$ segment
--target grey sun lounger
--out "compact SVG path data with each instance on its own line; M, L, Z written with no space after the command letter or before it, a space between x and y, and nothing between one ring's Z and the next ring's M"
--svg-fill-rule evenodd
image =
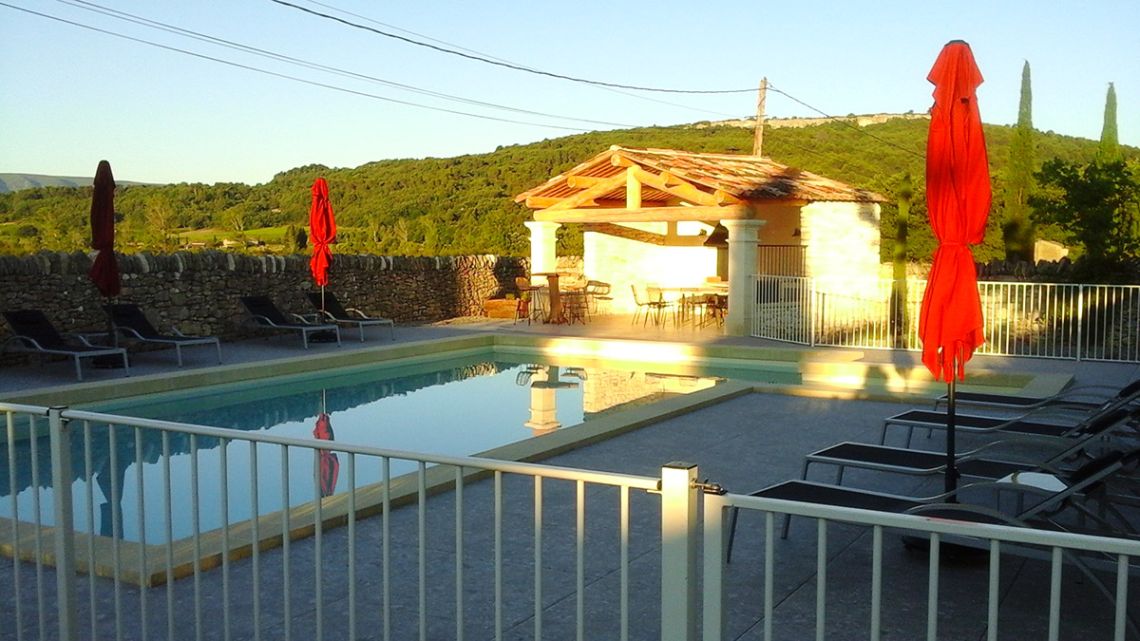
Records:
M38 310L16 310L2 312L14 333L3 345L7 350L69 356L74 360L77 380L83 381L80 359L105 356L121 358L125 374L129 375L129 365L126 350L122 348L92 345L85 336L61 334L44 314Z
M364 328L370 326L388 326L391 340L394 340L394 323L391 319L380 317L370 317L361 310L354 308L345 308L332 292L309 292L307 296L310 302L327 321L339 324L354 325L358 328L361 343L365 340Z
M1044 407L1055 407L1082 410L1093 410L1112 400L1136 395L1140 390L1140 378L1122 387L1116 388L1109 386L1084 386L1063 390L1057 394L1046 397L1038 397L996 394L962 391L957 391L955 395L956 404L1014 410L1029 410ZM948 401L948 395L942 395L935 400L934 409L937 410Z
M111 320L113 328L124 338L150 343L169 345L175 348L177 363L180 368L183 364L182 347L212 345L216 348L218 363L222 362L220 343L218 338L210 336L191 336L180 333L176 328L172 328L173 334L163 334L154 327L139 306L134 304L118 303L103 306Z
M1025 440L1016 438L994 441L972 450L960 453L956 458L956 466L961 476L982 479L997 479L1016 472L1029 470L1060 472L1063 463L1083 452L1119 427L1140 422L1140 408L1116 408L1095 418L1084 427L1077 438L1039 463L985 457L986 452ZM847 441L807 454L805 458L801 478L806 480L810 465L816 464L837 466L836 486L842 484L844 471L848 467L919 476L941 474L945 471L946 453Z
M996 433L1049 439L1058 438L1079 434L1091 424L1117 409L1125 408L1136 402L1137 394L1127 397L1110 401L1094 411L1078 416L1062 414L1051 416L1046 412L1030 413L1014 418L955 413L956 430L963 433ZM915 428L924 428L930 430L947 428L947 413L925 410L910 410L884 419L879 444L885 444L888 427L899 426L907 428L906 447L910 446ZM1040 416L1052 419L1048 421L1033 420Z
M339 329L336 324L323 324L306 322L302 317L294 315L294 321L287 318L267 296L245 296L240 299L250 315L251 321L255 326L274 329L297 331L301 333L304 347L308 350L309 344L309 335L315 332L332 332L336 338L337 346L341 344Z

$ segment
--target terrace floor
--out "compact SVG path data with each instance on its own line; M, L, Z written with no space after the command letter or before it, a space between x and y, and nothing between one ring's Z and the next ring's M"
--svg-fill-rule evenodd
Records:
M683 460L700 465L700 475L735 492L746 492L798 476L803 455L841 440L875 442L883 418L921 401L914 394L877 395L871 400L829 389L817 394L753 393L713 405L542 461L554 465L655 476L665 462ZM799 350L804 348L741 337L725 337L717 328L633 326L628 316L600 317L586 325L560 326L513 324L509 320L461 319L447 324L396 328L396 345L483 332L518 333ZM829 536L827 639L866 638L869 627L869 530L834 525ZM796 521L787 540L777 541L776 626L778 640L814 637L816 536L814 523ZM884 553L884 639L922 639L926 629L926 559L889 536ZM762 639L762 537L758 518L744 516L727 577L730 639ZM1002 563L1003 609L1000 639L1037 639L1046 637L1049 569L1045 562L1008 556ZM987 563L969 559L944 565L939 639L985 639ZM969 367L1000 372L1071 376L1075 384L1120 385L1140 377L1140 365L977 356ZM1061 638L1111 638L1112 608L1077 572L1065 571ZM637 616L630 636L638 640L660 638L654 569L660 558L659 542L650 537L634 542L631 572L640 577L632 603L655 613ZM40 366L0 369L0 398L74 386L71 363L53 362ZM265 362L304 354L296 335L223 344L226 364ZM591 625L613 620L617 604L599 596L611 589L615 580L612 554L603 554L590 565L586 606ZM848 472L848 485L919 496L937 493L942 481ZM574 592L546 593L545 639L573 639ZM327 638L344 638L348 609L342 586L343 568L326 581L323 610ZM519 600L507 609L506 639L533 638L528 579L508 590ZM847 362L900 367L918 366L917 353L844 350ZM147 352L132 358L132 374L143 376L176 370L170 352ZM249 559L231 563L228 590L231 595L246 595L253 586ZM477 606L480 600L468 606L468 638L487 639L491 613ZM431 615L428 638L450 638L454 633L453 614L445 608ZM211 608L221 607L222 576L208 571L202 578L202 592ZM386 340L386 329L378 328L361 344L352 331L344 332L342 351L370 348ZM284 630L281 609L274 605L259 624L266 638L278 638ZM314 611L293 609L293 638L311 638ZM311 562L293 588L295 600L316 599ZM247 607L232 608L237 617L232 638L250 638L255 626ZM633 532L653 532L658 515L651 509L634 512ZM573 553L548 559L548 576L573 571ZM186 353L187 369L214 366L209 348ZM362 610L360 627L371 638L379 638L374 607ZM477 564L466 571L465 580L474 585L490 585L489 569ZM348 533L342 528L324 534L326 550L343 550ZM1130 593L1130 614L1140 618L1140 580L1132 577ZM108 580L95 598L105 613L111 609L114 593ZM122 371L85 369L93 383L122 377ZM137 607L137 589L124 585L121 598L129 614ZM294 541L292 553L312 560L313 540ZM413 556L395 561L394 574L415 575ZM363 579L357 595L375 600L375 575ZM9 560L0 558L0 585L10 585L14 568ZM477 532L490 525L490 513L468 514ZM176 589L178 609L193 604L189 586ZM489 483L478 483L464 491L468 499L487 494ZM12 600L1 599L0 621L13 621ZM432 580L447 586L448 567L432 568ZM944 444L938 435L916 443L936 451ZM161 589L152 589L153 611L165 608ZM526 536L522 536L516 556L526 568ZM415 627L394 629L394 638L411 638ZM320 343L310 350L315 355L339 348ZM964 437L958 446L965 450L978 442ZM438 554L446 558L447 542L443 536ZM35 572L21 568L27 586ZM21 595L30 611L35 595ZM357 531L378 527L373 518ZM279 550L263 552L264 564ZM137 631L127 630L124 638L137 638ZM829 474L817 472L812 478L829 479ZM11 632L0 625L0 639Z

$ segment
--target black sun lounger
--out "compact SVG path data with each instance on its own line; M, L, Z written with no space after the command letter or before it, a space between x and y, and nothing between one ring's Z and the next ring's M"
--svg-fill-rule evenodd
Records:
M370 317L361 310L354 308L345 308L332 292L309 292L307 296L310 302L327 321L345 325L354 325L358 328L361 342L365 340L364 327L388 325L390 334L390 339L394 340L394 323L391 319L379 317Z
M267 328L297 331L301 333L304 347L308 350L309 342L309 334L316 332L329 332L334 333L338 347L341 343L338 326L334 324L326 324L308 323L303 318L294 315L294 320L289 320L267 296L245 296L240 299L249 313L253 324L257 326Z
M961 476L993 480L1020 471L1057 471L1059 465L1084 451L1102 436L1123 425L1140 421L1140 408L1118 408L1100 415L1083 427L1078 438L1040 463L1004 460L982 456L986 451L1023 440L1017 438L995 441L970 451L959 453L956 459L956 465ZM805 455L802 478L806 480L810 464L835 465L838 469L835 484L841 485L845 468L849 467L912 475L928 475L941 474L945 471L946 453L853 442L842 442Z
M963 485L955 491L927 497L904 496L804 480L787 481L753 492L750 496L885 512L919 514L938 508L940 516L949 518L947 511L960 510L963 515L959 520L977 520L985 522L1001 522L993 519L1006 519L994 507L967 503L948 503L954 497L960 497L967 490L989 489L1014 491L1040 500L1019 502L1028 506L1007 519L1023 523L1039 525L1047 529L1056 529L1050 520L1061 509L1072 507L1084 518L1089 519L1107 529L1120 530L1102 516L1106 511L1102 501L1097 511L1090 510L1080 498L1103 491L1108 479L1135 465L1140 458L1140 448L1127 452L1114 450L1092 460L1066 475L1037 475L1051 479L1056 489L1046 491L1041 484L1018 483L1017 475L1012 474L997 481L989 481ZM732 508L727 554L730 558L739 508ZM786 515L782 538L787 538L790 523L790 515ZM971 513L991 515L989 520L970 517Z
M129 366L126 350L122 348L92 345L85 337L78 335L66 335L60 334L47 317L38 310L15 310L2 313L15 334L6 341L4 347L9 350L69 356L74 360L77 379L82 381L81 359L105 356L121 358L124 370L129 376Z
M219 364L222 362L220 343L216 337L206 336L191 336L180 333L176 328L172 328L173 334L169 335L160 333L150 322L139 306L134 304L118 303L103 306L110 317L114 328L122 337L143 342L170 345L175 348L178 367L183 366L182 347L205 345L215 345Z
M1045 407L1069 408L1080 410L1093 410L1111 401L1135 396L1140 393L1140 378L1120 388L1115 388L1108 386L1083 386L1065 390L1049 397L1038 397L996 394L962 391L956 391L955 400L957 404L1015 410L1027 410ZM942 395L935 400L934 410L938 410L948 400L948 395Z
M1127 408L1136 398L1131 397L1108 403L1103 407L1078 419L1071 415L1059 415L1051 422L1030 420L1030 414L1014 418L986 416L955 413L955 423L957 431L965 433L996 434L1043 438L1060 438L1078 435L1107 416L1112 416L1116 410ZM906 447L910 446L915 428L946 429L947 413L924 410L910 410L884 419L879 443L884 445L888 428L892 426L907 427Z

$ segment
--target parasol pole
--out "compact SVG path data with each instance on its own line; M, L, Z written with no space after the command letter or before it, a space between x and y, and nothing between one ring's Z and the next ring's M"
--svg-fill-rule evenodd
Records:
M951 359L951 374L948 378L947 429L945 484L945 492L949 493L956 492L959 473L956 464L956 385L958 361L957 349L955 349ZM950 494L947 498L947 502L957 502L956 494Z

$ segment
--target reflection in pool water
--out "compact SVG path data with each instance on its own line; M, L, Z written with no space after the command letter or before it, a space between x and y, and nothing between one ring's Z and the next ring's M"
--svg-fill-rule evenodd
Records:
M350 368L320 375L303 375L110 402L83 408L106 413L271 433L276 435L446 455L469 455L587 421L593 416L665 396L710 386L723 379L711 376L674 376L619 369L511 362L480 355L401 368L379 366ZM229 523L247 520L254 511L263 514L279 510L287 503L297 505L356 486L379 482L383 477L381 461L364 456L355 459L355 483L346 477L346 454L262 444L252 451L249 441L229 441L223 449L219 439L120 427L72 424L73 471L77 528L109 536L117 529L125 540L164 541L167 484L176 521L171 524L174 540L222 526L221 496L225 482ZM50 524L50 452L45 438L0 445L0 517L14 515L8 460L15 459L15 511L21 521L34 521L35 486L40 487L41 522ZM195 486L203 506L196 525L182 506L191 506ZM391 460L389 472L393 477L416 469L414 462ZM144 528L139 528L138 506L141 502L148 517ZM87 492L97 508L86 514ZM170 452L168 479L164 451ZM281 457L288 457L288 479Z

